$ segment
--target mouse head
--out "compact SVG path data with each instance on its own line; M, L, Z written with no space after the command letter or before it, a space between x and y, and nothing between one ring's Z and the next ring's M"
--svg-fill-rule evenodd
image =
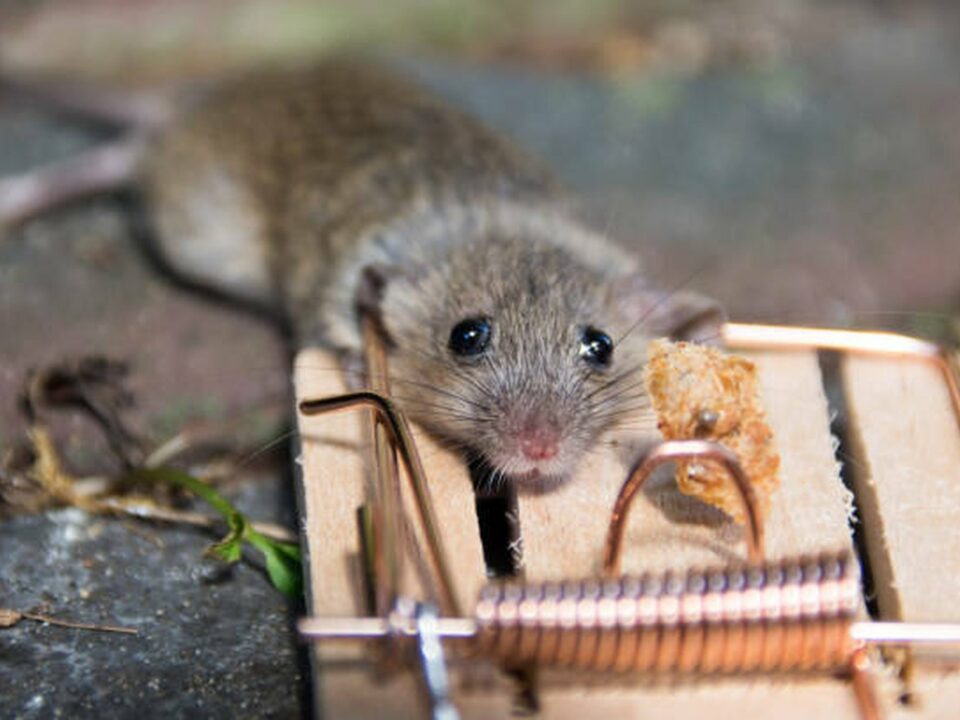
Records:
M586 267L561 248L503 238L495 238L453 250L444 261L402 273L385 267L373 270L377 311L391 346L391 372L394 394L411 418L512 479L568 476L604 430L621 420L650 416L649 403L640 378L648 339L686 327L686 335L714 331L721 316L715 303L691 294L656 295L636 275L617 276Z

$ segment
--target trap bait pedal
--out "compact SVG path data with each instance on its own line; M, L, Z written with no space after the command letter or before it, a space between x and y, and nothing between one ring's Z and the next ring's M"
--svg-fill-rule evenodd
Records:
M297 370L309 618L301 624L305 636L328 638L312 647L317 714L326 717L508 716L519 695L542 716L747 717L776 713L778 717L950 717L960 701L960 677L940 655L938 664L914 663L904 654L882 659L866 649L881 643L924 645L956 640L959 621L960 535L950 520L960 509L960 405L955 358L924 342L889 334L731 324L724 329L728 347L748 350L760 369L763 400L780 447L782 483L767 520L741 532L712 509L676 493L669 478L649 472L655 464L688 453L723 453L723 447L668 442L653 451L624 485L639 439L618 435L560 487L518 492L514 511L523 535L523 577L488 584L471 480L461 460L409 425L389 400L384 353L372 325L364 328L371 390L348 394L333 357L313 350L300 354ZM848 437L869 566L877 593L874 622L867 622L858 563L851 559L850 496L839 478L817 349L843 352L839 366L852 425ZM367 413L325 414L359 405L375 408L379 423ZM629 512L610 524L617 497ZM852 678L854 693L837 676ZM330 640L366 638L366 644Z

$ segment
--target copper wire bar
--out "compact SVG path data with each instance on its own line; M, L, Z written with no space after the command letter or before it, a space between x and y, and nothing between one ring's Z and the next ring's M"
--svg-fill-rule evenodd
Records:
M850 638L854 643L872 646L895 646L960 648L960 624L939 623L883 622L866 621L852 623L848 629ZM412 637L417 632L412 619L398 626L381 617L308 617L298 621L298 631L305 639L318 641L357 640L382 638L393 632ZM474 640L478 631L477 621L471 618L445 617L439 619L438 630L440 637L451 640Z
M882 716L871 673L871 663L870 658L865 648L859 647L852 653L849 666L851 683L853 687L856 702L861 720L879 720Z
M373 559L374 593L377 615L387 615L396 604L401 582L407 530L404 521L396 453L390 441L390 434L380 414L376 412L372 414L375 467L375 498L373 518L374 528ZM374 320L368 314L362 317L363 344L368 387L380 395L388 397L390 390L387 375L386 353Z
M772 350L828 350L914 359L932 364L940 371L948 390L957 423L960 425L960 370L957 359L946 350L934 343L905 335L888 332L849 330L738 323L724 323L722 334L725 346L741 349Z
M872 622L856 623L851 629L851 636L858 641L873 645L910 646L953 646L960 649L960 623L883 622Z
M744 505L748 531L748 557L751 563L758 564L763 561L764 533L763 520L754 489L742 468L735 454L723 445L702 440L665 441L652 448L635 466L621 488L613 509L604 548L603 571L605 575L612 576L618 574L622 550L623 538L629 511L638 490L657 467L670 461L698 459L718 462L724 466L735 483Z
M425 473L408 423L391 400L372 391L360 391L327 398L304 400L299 403L299 411L307 416L354 409L358 406L373 407L379 414L389 432L407 472L408 479L412 487L419 516L428 547L429 560L436 580L440 606L446 615L458 616L462 614L447 560L426 481Z
M416 633L416 625L413 619L408 619L401 624L391 623L388 619L380 617L310 617L301 619L298 623L298 631L302 637L312 640L355 640L383 638L392 633L413 637ZM477 631L476 621L469 618L454 618L444 617L438 619L438 633L441 637L452 640L473 639Z

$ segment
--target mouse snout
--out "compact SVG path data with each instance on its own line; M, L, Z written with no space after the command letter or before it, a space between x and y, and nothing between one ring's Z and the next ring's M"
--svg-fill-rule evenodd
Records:
M521 451L526 458L536 461L549 460L557 455L560 435L557 430L548 426L538 425L529 426L521 431L518 438Z
M521 422L516 435L516 440L522 455L529 460L538 461L550 460L558 454L561 438L559 426L555 419L538 415L532 415Z

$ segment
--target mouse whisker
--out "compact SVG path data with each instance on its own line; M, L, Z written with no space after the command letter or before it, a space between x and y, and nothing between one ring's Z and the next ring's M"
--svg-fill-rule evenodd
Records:
M632 415L641 412L649 416L653 416L650 403L646 401L644 397L636 396L638 397L627 398L622 401L615 404L611 403L604 407L597 408L598 411L606 410L612 412L619 412L625 415Z
M589 404L584 412L591 417L601 417L608 413L619 412L625 414L634 414L638 412L650 413L651 405L644 392L633 395L609 398Z
M467 417L473 417L476 415L468 415L465 408L447 402L443 402L439 400L430 400L426 399L422 396L414 396L398 394L394 393L391 397L405 404L416 405L424 407L430 407Z
M652 403L648 395L645 390L641 390L631 393L621 394L596 401L592 403L588 406L590 412L594 412L616 410L622 410L628 412L639 410L649 411L652 407Z
M641 419L625 419L621 418L613 422L611 427L619 432L631 431L640 431L644 432L651 431L659 430L659 424L654 421L648 421Z
M459 422L469 427L480 421L486 420L486 418L471 415L438 405L418 401L414 399L402 400L404 404L417 408L425 414L430 416L434 419L443 419L448 421Z
M592 390L584 398L589 399L600 393L605 391L632 377L644 367L645 362L640 362L621 371Z
M481 410L486 410L483 404L471 399L448 390L438 387L434 384L424 382L400 377L392 376L391 380L397 383L409 385L425 389L434 392L475 407Z
M634 380L634 381L627 385L619 386L611 384L599 391L590 394L586 399L598 402L606 402L612 400L616 400L628 396L640 387L642 395L646 395L646 379Z
M468 368L457 365L451 365L455 375L476 390L480 396L491 396L492 390L474 373L469 372ZM408 351L421 357L432 363L438 362L438 358L434 355L417 347L408 347Z
M622 411L628 413L632 413L640 410L647 411L651 409L652 405L645 392L640 392L632 394L620 395L604 399L600 401L593 403L589 406L588 412L594 415L604 412L617 411Z
M689 285L709 268L712 263L704 263L681 282L675 286L656 301L652 303L645 309L637 320L615 341L615 345L619 344L627 337L637 329L643 326L655 312L671 301L678 292Z
M612 419L635 417L643 417L652 416L649 412L649 408L641 404L636 406L623 406L606 409L600 409L591 413L591 418L596 421L601 422L606 422Z
M488 355L484 355L483 358L485 364L494 376L497 386L502 388L507 386L506 378L503 375L500 368L491 359Z
M299 435L299 431L294 429L282 433L251 451L232 464L232 469L235 472L243 468L258 458L290 439Z

